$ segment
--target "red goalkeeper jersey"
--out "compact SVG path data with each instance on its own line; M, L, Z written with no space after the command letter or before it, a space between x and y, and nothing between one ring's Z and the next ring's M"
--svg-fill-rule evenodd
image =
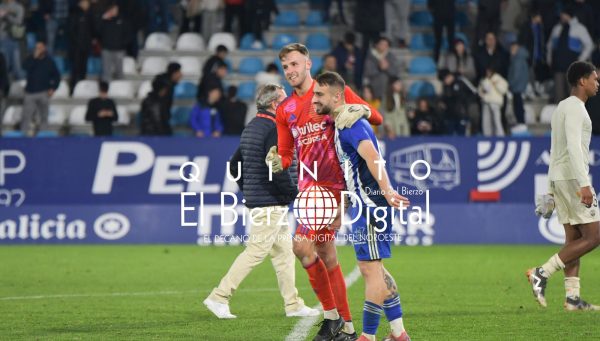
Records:
M283 168L287 168L292 164L295 147L298 157L298 177L299 189L303 190L313 185L317 185L332 189L343 190L345 186L344 176L337 157L334 139L335 133L334 120L328 115L320 115L316 113L312 104L313 90L315 82L314 80L309 90L304 96L299 96L294 92L278 106L276 114L276 121L278 137L278 152L282 159ZM368 104L357 95L347 86L344 91L346 104ZM375 125L380 125L383 121L380 113L370 106L372 112L369 122ZM309 173L314 171L314 162L318 164L316 178ZM309 171L302 171L300 163L304 164Z

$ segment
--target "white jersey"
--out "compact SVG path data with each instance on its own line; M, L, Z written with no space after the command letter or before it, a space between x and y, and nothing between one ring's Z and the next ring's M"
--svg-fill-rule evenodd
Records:
M568 180L576 180L581 188L591 185L588 175L589 171L589 149L591 138L592 127L591 120L585 107L585 103L575 96L571 96L560 102L552 115L551 124L551 151L548 177L549 181Z

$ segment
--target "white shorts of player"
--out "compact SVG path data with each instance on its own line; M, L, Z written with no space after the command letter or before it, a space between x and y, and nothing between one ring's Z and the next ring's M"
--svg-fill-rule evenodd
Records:
M595 192L592 187L593 197L593 202L590 208L588 207L581 202L580 188L576 180L560 180L558 181L552 181L551 185L553 188L558 218L560 224L569 224L574 225L585 224L593 222L600 221L600 212Z

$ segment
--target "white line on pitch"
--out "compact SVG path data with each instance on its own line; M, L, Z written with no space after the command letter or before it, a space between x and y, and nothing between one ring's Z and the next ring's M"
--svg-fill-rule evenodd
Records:
M311 328L318 320L321 316L312 316L308 317L305 317L298 321L288 336L286 337L285 341L303 341L306 339L307 335ZM357 265L349 274L345 276L346 287L349 288L359 279L361 275ZM319 304L312 308L321 310L321 305Z
M140 296L176 295L184 294L207 293L213 289L205 289L203 290L171 291L137 292L120 292L110 293L66 294L37 295L25 296L0 297L0 301L19 300L55 299L60 298L83 298L106 297ZM246 289L240 289L239 292L262 292L279 291L279 288L250 288Z

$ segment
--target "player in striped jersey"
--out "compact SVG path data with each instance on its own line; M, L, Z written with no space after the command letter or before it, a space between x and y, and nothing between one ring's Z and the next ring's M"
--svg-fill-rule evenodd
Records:
M397 341L409 341L410 339L403 326L401 305L395 282L391 275L385 268L382 260L391 256L390 249L392 225L392 218L395 208L409 205L408 199L398 194L392 187L383 163L377 140L369 123L364 119L360 119L349 128L336 130L335 139L336 150L341 167L344 171L347 188L353 198L350 216L359 218L352 224L352 238L360 270L365 282L365 300L363 312L363 331L359 341L374 341L381 314L385 313L393 332L387 339ZM361 110L360 105L346 105L344 93L345 82L341 76L334 72L325 72L317 77L312 101L318 115L332 115L334 119L346 111Z

